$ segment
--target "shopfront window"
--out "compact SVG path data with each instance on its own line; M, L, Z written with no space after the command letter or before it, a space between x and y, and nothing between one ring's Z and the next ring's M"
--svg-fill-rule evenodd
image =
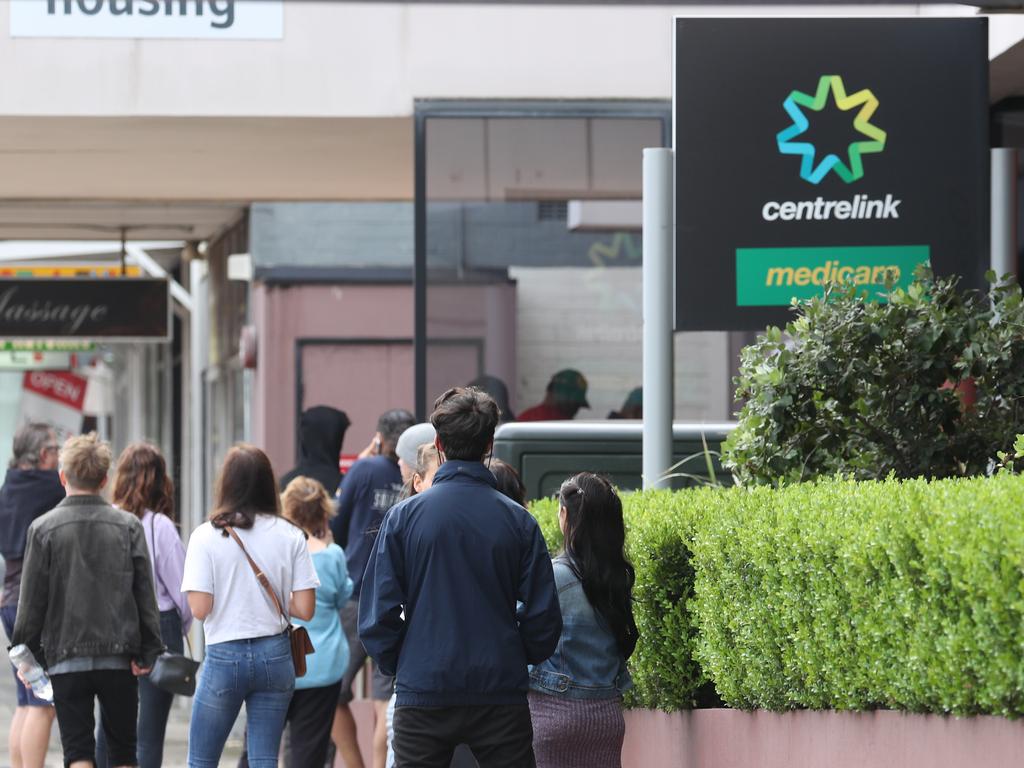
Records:
M420 413L427 414L434 399L449 386L464 385L485 374L500 380L507 388L509 410L515 415L543 401L553 375L568 368L580 372L586 380L585 404L575 418L604 418L620 414L631 392L641 384L641 233L642 149L667 145L669 134L669 105L664 102L536 102L522 104L427 102L417 104L418 275L421 279L418 331L423 342L418 373ZM701 369L716 350L699 349L708 339L683 338L678 393L684 415L687 402L705 403Z

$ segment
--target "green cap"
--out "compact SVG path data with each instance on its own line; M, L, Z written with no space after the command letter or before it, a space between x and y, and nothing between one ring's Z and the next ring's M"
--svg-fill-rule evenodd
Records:
M548 387L559 399L577 404L586 408L590 407L586 397L586 393L588 384L586 379L579 371L572 369L563 369L554 374L549 383Z

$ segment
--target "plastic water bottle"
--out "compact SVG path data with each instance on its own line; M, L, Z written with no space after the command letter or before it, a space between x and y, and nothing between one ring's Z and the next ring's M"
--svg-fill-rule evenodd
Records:
M31 687L36 697L49 702L53 702L53 691L49 677L37 661L31 651L22 643L11 648L9 652L9 658L14 665Z

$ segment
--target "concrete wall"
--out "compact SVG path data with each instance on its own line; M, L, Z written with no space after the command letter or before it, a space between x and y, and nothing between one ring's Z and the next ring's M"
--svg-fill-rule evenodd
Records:
M801 711L782 714L719 709L666 714L645 709L626 712L626 739L623 751L623 768L786 768L962 768L969 765L996 768L1019 766L1024 752L1024 722L994 717L957 718L882 711L867 713Z
M1024 722L994 717L957 718L881 711L872 713L796 712L781 714L720 709L675 713L635 710L626 712L626 738L622 755L622 768L965 768L1011 768L1020 765L1024 750ZM360 743L372 728L373 717L370 702L363 700L352 704L360 730Z
M411 115L414 97L443 96L500 98L528 96L557 98L598 96L667 97L671 82L671 20L678 7L586 7L492 6L286 1L283 40L11 39L0 47L0 71L20 73L0 84L0 115L128 115L350 117ZM5 0L0 6L0 30L9 30L10 3L26 0Z
M75 39L7 38L0 47L0 71L19 74L0 81L0 115L235 116L357 117L410 115L414 98L435 97L480 98L668 98L671 86L671 20L676 13L751 13L749 8L730 6L598 6L360 3L285 0L283 39L275 40ZM840 14L929 13L925 6L807 7L806 12ZM10 30L10 4L26 0L4 0L0 5L0 30ZM784 6L758 6L757 13L789 12Z
M668 97L671 78L670 39L673 7L591 7L493 6L285 1L284 34L281 40L9 39L0 48L0 71L21 73L0 83L0 115L233 115L341 117L409 115L416 97L541 98L614 97ZM0 5L0 30L8 30L11 1L7 0Z
M414 259L414 243L413 204L409 202L393 203L335 203L312 202L308 203L256 203L251 206L249 215L252 259L256 270L285 267L354 267L405 268L411 271Z

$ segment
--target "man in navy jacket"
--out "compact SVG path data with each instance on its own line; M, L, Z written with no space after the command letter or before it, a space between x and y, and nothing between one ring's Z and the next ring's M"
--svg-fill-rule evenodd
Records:
M538 664L553 653L561 633L561 615L551 565L539 527L526 510L497 491L494 477L482 462L490 452L500 412L491 397L473 388L454 388L440 397L431 418L437 434L435 442L443 462L429 489L394 506L385 519L365 570L359 608L359 634L364 646L384 672L397 672L394 746L397 766L448 766L456 745L467 743L482 766L516 768L533 767L532 730L528 705L528 664Z

